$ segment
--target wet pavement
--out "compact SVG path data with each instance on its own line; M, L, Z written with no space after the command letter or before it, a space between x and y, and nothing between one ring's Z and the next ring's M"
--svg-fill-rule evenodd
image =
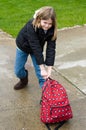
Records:
M44 124L40 122L40 106L39 104L41 96L41 90L39 87L38 83L30 57L28 57L28 60L26 66L29 72L29 77L28 75L29 81L27 87L21 90L15 91L13 88L14 84L18 81L14 74L14 68L15 52L16 48L15 43L15 39L11 36L1 30L0 31L0 130L46 130L46 128ZM63 126L60 130L85 130L86 124L86 81L85 83L86 75L86 26L82 26L84 27L76 27L72 29L59 30L58 32L57 49L55 65L52 72L52 78L53 78L59 81L66 88L69 98L73 112L74 117L65 124ZM54 129L55 125L51 127Z
M86 76L86 26L82 27L78 27L71 29L64 30L59 32L58 36L57 49L57 53L55 66L56 70L60 72L62 76L63 75L66 78L72 83L81 91L85 94L86 94L86 84L85 80Z

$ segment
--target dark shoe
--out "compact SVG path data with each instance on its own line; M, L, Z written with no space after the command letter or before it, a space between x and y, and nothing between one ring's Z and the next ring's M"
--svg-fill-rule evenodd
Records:
M27 76L25 78L21 78L19 82L14 86L14 89L17 90L25 88L28 83L28 70L27 72Z

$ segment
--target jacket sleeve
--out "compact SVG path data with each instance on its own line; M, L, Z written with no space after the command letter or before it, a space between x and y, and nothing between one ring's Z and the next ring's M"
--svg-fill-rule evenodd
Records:
M47 66L53 66L54 64L55 58L55 54L56 50L55 52L56 45L56 41L55 40L53 41L50 40L48 41L47 42L46 54L46 58L45 63Z
M39 39L36 32L35 31L34 27L33 27L32 23L28 24L27 25L27 35L29 44L36 58L38 65L44 64L44 59L41 46L40 47Z

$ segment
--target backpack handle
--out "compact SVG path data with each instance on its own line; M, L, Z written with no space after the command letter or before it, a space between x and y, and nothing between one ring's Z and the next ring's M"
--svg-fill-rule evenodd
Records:
M46 80L51 80L53 79L49 77L45 80L48 81Z

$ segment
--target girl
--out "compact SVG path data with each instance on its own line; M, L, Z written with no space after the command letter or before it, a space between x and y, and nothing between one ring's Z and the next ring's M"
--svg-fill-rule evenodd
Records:
M20 80L14 87L15 90L18 90L24 88L28 83L28 72L25 68L25 64L27 61L28 55L30 55L34 66L35 70L39 83L40 87L42 87L46 79L51 76L51 74L52 66L54 65L55 55L56 41L57 35L56 20L56 16L55 12L53 8L48 6L46 6L39 9L34 16L34 18L28 21L24 27L21 30L18 35L16 39L16 43L17 47L16 52L15 69L15 73L16 75ZM44 61L43 51L43 48L46 43L46 57ZM47 67L47 69L45 69L45 64Z

